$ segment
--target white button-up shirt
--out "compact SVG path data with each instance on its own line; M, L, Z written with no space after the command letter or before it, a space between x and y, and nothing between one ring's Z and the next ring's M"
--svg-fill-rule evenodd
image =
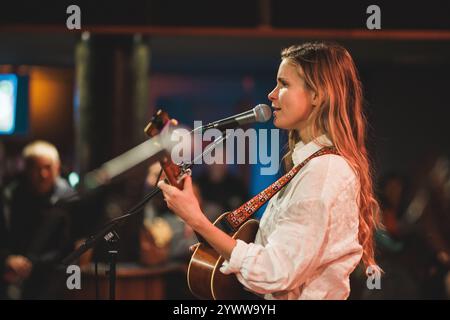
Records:
M244 286L257 293L263 294L265 299L346 299L350 293L349 276L361 259L362 248L358 241L359 210L357 203L359 184L357 177L345 159L339 155L327 154L315 158L309 161L286 186L271 199L260 222L260 227L253 244L238 240L229 260L224 262L220 270L226 274L235 273L238 279ZM325 145L331 145L330 140L324 135L305 145L301 140L295 147L292 156L293 164L297 165Z

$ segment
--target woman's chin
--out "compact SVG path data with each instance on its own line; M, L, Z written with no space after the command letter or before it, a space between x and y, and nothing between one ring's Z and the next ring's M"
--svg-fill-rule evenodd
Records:
M274 117L274 121L273 119L274 126L280 129L289 129L289 125L288 127L287 123L283 122L280 118Z

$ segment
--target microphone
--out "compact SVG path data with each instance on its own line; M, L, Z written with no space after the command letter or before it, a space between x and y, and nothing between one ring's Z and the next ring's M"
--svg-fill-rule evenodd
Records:
M209 129L215 128L221 131L228 129L235 128L247 124L257 122L266 122L272 117L272 112L269 106L265 104L259 104L252 109L245 112L216 121L203 126L196 129L195 130L201 129L203 132Z

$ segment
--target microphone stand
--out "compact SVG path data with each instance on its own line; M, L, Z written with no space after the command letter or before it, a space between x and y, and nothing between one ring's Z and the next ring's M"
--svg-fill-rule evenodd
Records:
M107 242L109 246L108 252L109 260L109 269L108 273L109 279L109 300L115 300L116 276L116 270L117 258L119 251L118 243L120 238L116 230L119 226L123 225L128 219L142 210L148 201L161 192L161 188L157 188L144 196L144 198L125 214L109 221L100 231L88 237L88 239L77 249L62 260L62 264L67 266L77 259L88 250L94 247L99 241L103 240ZM185 174L189 174L191 173L190 169L194 163L215 147L220 143L229 137L230 134L226 134L215 140L207 146L203 152L194 158L194 160L189 163L182 163L179 165Z

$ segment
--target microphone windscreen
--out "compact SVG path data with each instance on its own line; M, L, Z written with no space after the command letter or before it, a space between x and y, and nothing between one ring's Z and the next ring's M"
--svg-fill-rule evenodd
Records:
M271 118L272 114L271 108L268 105L264 104L259 104L253 109L255 110L256 120L258 122L266 122Z

